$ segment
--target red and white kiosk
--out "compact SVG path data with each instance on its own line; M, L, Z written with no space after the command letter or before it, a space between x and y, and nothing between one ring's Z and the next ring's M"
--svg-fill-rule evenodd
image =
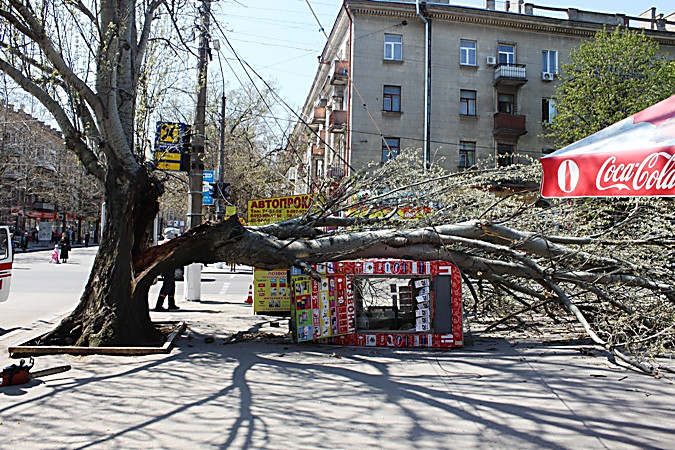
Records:
M296 268L291 269L290 276L291 280L291 327L296 342L314 341L354 346L450 348L463 346L461 278L458 268L454 264L444 261L418 261L387 259L370 259L319 264L313 267L322 275L319 282Z

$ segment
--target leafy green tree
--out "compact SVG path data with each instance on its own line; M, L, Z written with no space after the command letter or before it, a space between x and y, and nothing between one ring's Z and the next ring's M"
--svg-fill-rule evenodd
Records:
M616 27L612 32L605 29L596 33L594 39L584 42L570 54L570 62L562 65L563 81L557 89L557 113L550 128L551 132L546 136L554 139L559 146L565 146L596 132L672 95L675 91L675 62L669 61L659 53L659 43L645 36L643 32Z

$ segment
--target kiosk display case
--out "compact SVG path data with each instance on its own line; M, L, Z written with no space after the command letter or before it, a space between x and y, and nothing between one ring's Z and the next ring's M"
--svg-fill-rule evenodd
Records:
M317 281L296 269L291 269L291 317L293 334L296 342L315 341L345 345L364 346L414 347L431 347L440 348L461 347L463 343L461 285L461 277L458 269L454 264L444 261L418 261L383 259L373 259L319 264L314 267L321 275L321 280Z

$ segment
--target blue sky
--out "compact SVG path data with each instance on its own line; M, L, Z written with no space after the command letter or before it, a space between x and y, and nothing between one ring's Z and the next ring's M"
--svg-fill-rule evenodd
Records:
M275 82L279 92L286 102L298 110L306 98L317 68L317 58L324 46L325 38L310 9L306 0L223 0L212 3L212 9L221 28L240 57L269 82ZM654 5L659 13L669 14L675 10L672 0L566 0L556 0L536 1L528 0L537 5L566 8L575 7L582 10L623 13L630 16L636 16ZM228 89L237 88L240 82L236 79L235 73L242 82L249 79L223 40L219 29L214 25L212 32L214 38L219 38L222 42L220 56ZM342 4L342 0L308 0L325 30L329 33ZM219 64L215 56L210 69L211 85L218 90L222 84ZM451 4L483 7L485 0L461 0ZM497 0L497 9L503 8L503 2ZM228 64L234 69L234 74Z

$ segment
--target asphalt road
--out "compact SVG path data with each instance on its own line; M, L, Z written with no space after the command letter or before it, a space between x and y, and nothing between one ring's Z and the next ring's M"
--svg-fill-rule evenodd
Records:
M72 250L67 264L49 264L50 254L49 250L25 253L19 252L15 256L10 297L8 301L0 304L0 340L5 339L14 334L48 324L56 324L61 317L75 308L87 282L98 247L80 247ZM210 298L220 298L224 301L239 301L248 294L248 287L252 280L251 268L239 266L236 274L229 273L229 266L225 269L218 269L214 266L203 267L201 288L203 295ZM179 280L176 284L176 300L183 309L194 309L198 303L182 303L184 283ZM151 288L149 298L150 305L154 306L160 282Z

